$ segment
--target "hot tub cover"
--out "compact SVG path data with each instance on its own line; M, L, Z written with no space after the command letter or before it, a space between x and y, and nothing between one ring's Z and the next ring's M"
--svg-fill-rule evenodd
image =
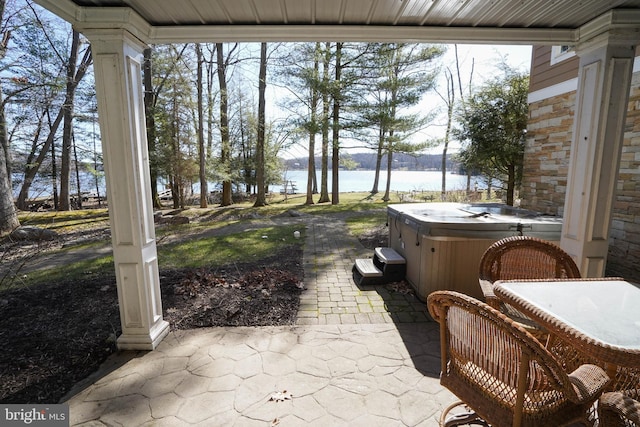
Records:
M388 205L388 214L390 218L390 228L397 222L401 221L423 235L428 236L479 238L500 238L515 235L529 235L549 240L560 240L560 234L562 226L562 219L558 217L496 203L467 204L463 203L417 203L413 204L396 204Z

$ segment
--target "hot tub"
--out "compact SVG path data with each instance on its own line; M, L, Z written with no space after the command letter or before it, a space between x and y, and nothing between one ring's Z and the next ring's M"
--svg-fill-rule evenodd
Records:
M561 218L499 204L429 203L397 204L388 205L389 245L406 259L406 278L421 299L426 300L427 295L436 290L454 290L479 298L483 298L478 283L479 261L485 250L494 242L505 237L519 235L529 235L555 242L559 242L562 225Z

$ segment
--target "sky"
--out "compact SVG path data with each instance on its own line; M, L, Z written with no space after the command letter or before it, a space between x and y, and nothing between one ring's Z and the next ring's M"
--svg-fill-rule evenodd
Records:
M463 88L467 90L469 79L472 74L473 87L480 87L484 81L495 76L500 72L497 66L504 61L512 68L528 72L530 67L532 46L528 45L524 46L518 45L458 45L458 55L460 63L460 72ZM440 138L444 137L446 120L445 105L442 99L436 93L428 93L416 109L431 112L434 108L443 111L433 124L415 136L416 142ZM442 58L442 67L450 67L455 74L455 52L454 45L446 45L447 51ZM289 150L284 157L307 157L306 147L297 146ZM446 94L446 82L442 74L437 86L442 94ZM426 151L431 154L441 153L442 147L437 147ZM363 151L350 149L344 144L343 152ZM450 147L450 151L455 151L458 147L453 143Z
M480 87L485 81L494 77L501 73L499 66L503 61L514 69L528 72L530 68L532 46L523 46L507 45L503 46L489 45L458 45L458 55L461 69L460 73L463 86L463 90L468 90L469 81L471 77L473 87ZM442 138L445 132L446 114L441 114L440 119L436 121L436 125L425 130L422 134L424 139ZM427 94L421 104L425 108L430 108L434 105L439 105L444 112L445 104L437 94ZM443 66L450 66L451 71L455 73L455 50L453 45L448 45L447 53L443 56ZM442 94L446 94L446 82L442 75L438 85ZM442 148L435 148L432 152L440 152Z

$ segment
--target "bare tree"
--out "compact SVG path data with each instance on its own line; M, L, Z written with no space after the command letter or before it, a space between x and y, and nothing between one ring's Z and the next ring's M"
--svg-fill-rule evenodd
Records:
M12 195L11 174L9 147L9 141L7 133L7 127L2 87L0 85L0 185L0 236L10 232L20 226ZM0 59L5 57L10 37L10 31L3 29L0 45ZM0 21L4 21L5 0L0 0Z
M144 98L145 112L145 122L147 138L147 146L149 154L150 181L151 185L151 192L154 208L158 209L162 207L158 194L157 185L158 181L158 172L156 148L156 133L155 114L154 110L157 97L153 87L152 60L153 48L148 48L144 50L143 73Z
M342 49L343 43L336 43L335 66L335 80L333 84L332 96L333 98L332 125L333 134L332 135L332 204L339 204L339 138L340 122L339 118L340 114L341 88L341 79L343 64L341 63L342 59Z
M65 99L62 109L63 113L63 129L62 140L61 163L60 189L58 210L65 211L70 209L70 183L71 153L73 141L72 135L73 131L73 119L75 96L79 81L76 80L79 68L87 69L92 62L91 48L87 48L80 64L77 63L80 46L80 34L75 30L73 30L72 39L69 56L66 66L67 71L66 76L67 77Z
M229 101L228 96L227 73L232 54L238 46L237 43L232 47L225 58L223 43L216 43L217 59L217 70L220 93L220 122L221 144L221 150L220 161L227 175L230 175L231 149L231 145L229 127ZM223 178L221 206L228 206L233 204L232 195L231 178L228 176Z
M266 82L267 60L267 43L261 43L259 75L259 91L258 114L257 144L256 151L256 167L257 195L254 206L266 206L265 165L265 96Z
M306 196L305 204L310 205L314 204L313 199L313 195L317 190L317 184L315 167L315 142L316 134L317 112L319 97L317 86L312 84L309 88L310 92L310 127L309 125L308 170ZM312 76L316 81L319 74L319 62L317 54L320 49L320 43L316 43L314 51L313 68Z
M48 135L44 143L40 147L37 156L35 154L37 151L37 142L39 135L38 131L34 136L33 145L33 152L29 155L35 157L35 161L31 161L26 164L23 183L17 200L17 204L20 209L26 209L26 203L31 185L45 159L53 148L53 144L60 125L64 121L66 127L63 131L63 141L65 133L68 137L67 154L69 157L66 161L65 168L69 168L70 162L70 155L72 132L73 100L77 87L85 76L89 68L93 61L90 47L87 47L78 65L70 66L73 71L73 76L67 73L66 92L64 100L54 120L49 123L49 130ZM66 192L66 194L60 194L65 201L57 208L61 210L68 210L70 206L69 203L69 169L66 170L66 179L61 179L67 184L61 184L61 193ZM45 115L49 116L49 111L45 111ZM70 59L75 56L72 52ZM74 31L74 38L78 33ZM50 105L44 107L48 110ZM77 62L77 51L75 57Z
M328 191L328 158L329 136L329 111L330 107L329 100L329 92L328 90L330 75L329 71L331 55L331 42L326 42L322 60L323 68L321 88L322 110L321 124L322 134L322 146L321 169L321 184L320 197L317 203L325 203L330 201Z
M208 186L206 172L206 156L204 132L204 104L203 89L203 64L204 60L200 44L196 43L195 47L197 64L197 117L197 132L199 168L200 192L200 208L207 208L208 204L207 198L208 192Z
M152 199L155 208L161 208L161 204L158 195L157 186L158 188L159 157L157 145L158 133L156 122L157 109L157 104L161 93L166 90L171 76L175 71L177 65L184 55L188 46L186 43L175 55L170 64L163 70L165 74L159 75L154 75L153 63L154 51L153 47L144 50L143 78L146 128L147 134L147 143L150 160L150 175ZM158 82L154 85L155 79Z
M443 142L443 148L441 165L442 177L441 196L441 200L445 202L446 196L446 187L447 155L450 138L455 102L455 90L453 76L450 69L447 67L445 71L446 85L446 95L441 94L437 89L435 90L444 102L447 109L447 120Z

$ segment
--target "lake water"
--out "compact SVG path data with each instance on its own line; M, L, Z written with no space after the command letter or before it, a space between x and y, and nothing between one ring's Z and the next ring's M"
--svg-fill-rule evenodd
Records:
M440 171L391 171L391 191L440 191L442 175ZM371 191L374 182L375 172L371 170L363 170L354 171L340 170L339 175L339 192L364 192ZM298 193L306 193L307 171L299 170L286 172L285 179L293 182L296 187ZM450 173L446 173L446 187L448 191L466 189L467 176ZM386 171L380 177L378 188L378 192L384 192L386 188ZM317 170L318 190L320 190L320 181L321 173ZM329 171L328 187L331 193L331 171ZM272 186L271 191L280 191L282 186ZM472 187L475 182L472 177Z
M436 171L392 171L391 178L391 190L404 192L413 191L439 191L441 187L442 172ZM375 174L372 170L347 171L342 169L339 174L339 192L367 192L371 191ZM283 178L294 183L297 193L306 193L307 172L303 170L287 171ZM446 181L447 190L462 190L466 189L467 176L447 172ZM51 194L50 184L45 180L37 180L32 187L30 193L31 198L46 197ZM82 185L83 191L96 192L92 176L85 174ZM386 188L386 171L380 177L378 192L384 192ZM278 192L282 190L282 185L271 185L269 191ZM100 183L100 191L103 196L106 192L104 186L104 178ZM329 171L328 188L331 193L331 171ZM193 189L196 194L199 190L199 184L194 184ZM15 175L14 184L23 177ZM320 171L317 171L318 185L321 175ZM215 187L214 183L210 183L209 187L212 191ZM164 190L164 186L159 184L159 191ZM475 178L472 178L472 186L475 182ZM19 189L15 188L15 197Z

